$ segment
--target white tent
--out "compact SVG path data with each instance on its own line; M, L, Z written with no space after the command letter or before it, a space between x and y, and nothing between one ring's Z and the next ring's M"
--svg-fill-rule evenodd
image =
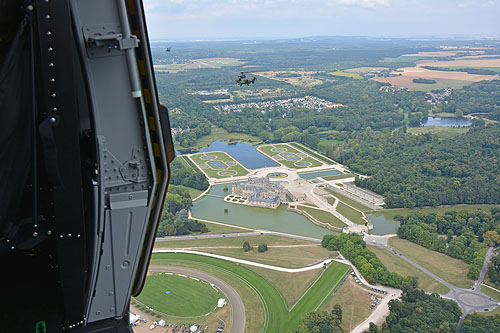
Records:
M190 327L190 331L193 332L197 332L195 331L199 328L195 325L193 325Z
M136 322L140 320L140 316L138 315L137 315L130 313L129 320L129 324L132 325Z
M160 320L158 323L159 326L164 327L165 327L166 323L164 320Z
M227 303L225 299L224 298L220 298L218 301L217 307L221 308Z

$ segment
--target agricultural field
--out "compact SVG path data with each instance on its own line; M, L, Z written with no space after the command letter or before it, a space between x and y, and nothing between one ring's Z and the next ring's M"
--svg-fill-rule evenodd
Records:
M428 249L412 242L395 237L391 237L388 242L388 246L391 247L416 263L427 269L449 283L461 288L470 288L473 281L467 277L468 268L468 264L461 260L453 258L444 254L434 251Z
M260 302L258 308L253 308L246 307L248 325L245 331L254 332L260 331L277 332L295 329L301 322L306 313L320 308L329 296L338 286L349 271L349 267L338 263L332 263L321 275L294 306L292 310L288 311L284 298L275 287L259 274L248 268L224 260L188 254L174 253L153 254L152 264L195 264L197 269L204 270L208 268L218 272L228 273L252 289L252 295L244 294L239 296L244 300L248 297L257 297ZM255 324L254 313L259 314L262 307L265 314L263 323ZM242 291L238 287L237 292Z
M345 72L354 73L367 73L371 71L380 71L387 70L390 68L384 67L355 67L357 68L353 68L345 70Z
M306 153L300 151L286 144L271 144L267 145L261 145L256 149L266 155L277 163L285 166L291 168L297 169L304 168L315 167L323 165L323 163L316 160Z
M294 71L274 71L256 72L255 75L261 76L266 78L283 82L298 86L307 87L311 87L322 84L324 82L312 76L317 72L307 71L301 71L298 70Z
M423 56L410 55L400 57L400 58L418 62L416 67L407 67L401 68L396 72L391 72L397 76L373 78L376 81L389 83L396 86L407 88L411 90L418 90L427 91L449 87L450 88L461 88L465 85L475 82L498 79L498 75L471 74L461 71L449 71L433 70L422 67L425 66L448 68L452 69L467 68L487 69L494 71L500 71L500 59L490 59L486 58L470 59L464 59L445 61L438 61L427 59L415 59ZM419 78L435 80L435 84L414 83L413 80ZM438 53L449 53L451 56L457 54L443 51ZM433 55L425 55L429 57L434 56L435 52L431 52Z
M246 63L235 58L203 58L201 59L195 59L183 64L154 65L154 70L160 72L177 72L183 70L197 69L210 68L219 68L233 66L240 66Z
M346 72L337 71L333 72L328 72L327 74L329 75L343 77L351 78L356 79L360 79L362 78L359 74L351 72Z
M224 152L208 152L206 153L201 153L190 155L189 154L189 158L195 163L198 168L210 178L226 178L230 177L243 176L249 173L239 162L234 159L228 154Z

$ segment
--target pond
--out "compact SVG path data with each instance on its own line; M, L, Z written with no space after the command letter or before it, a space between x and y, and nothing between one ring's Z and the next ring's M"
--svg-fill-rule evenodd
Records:
M422 126L433 126L450 127L465 126L469 126L472 124L471 120L465 118L443 117L428 117L427 121L423 123L422 122Z
M320 171L307 173L299 173L299 176L302 178L307 180L319 177L329 176L342 174L340 171L336 170L328 170L324 171Z
M277 209L264 208L224 202L223 198L210 196L205 196L193 202L191 210L194 218L205 219L243 227L273 231L320 239L326 234L332 234L333 232L329 230L315 225L302 215L287 210L285 205L280 205ZM229 194L230 190L224 194ZM227 209L227 214L223 211Z
M249 169L255 169L267 167L278 166L275 162L270 159L256 150L257 145L251 145L247 143L242 143L228 144L222 141L213 141L209 146L198 151L194 151L189 153L205 152L216 151L223 151L228 153ZM180 152L177 151L176 154L180 156Z
M387 213L377 214L378 215L370 214L366 214L369 220L373 225L373 229L371 233L375 235L395 234L400 223L393 219L394 214Z

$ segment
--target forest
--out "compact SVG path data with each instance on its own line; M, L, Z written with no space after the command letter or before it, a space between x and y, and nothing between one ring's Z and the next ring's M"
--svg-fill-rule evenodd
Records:
M339 251L347 259L351 261L365 279L370 283L378 283L396 288L400 288L404 285L409 285L417 288L418 282L417 277L408 276L403 278L401 275L395 272L389 272L386 268L373 252L366 248L366 244L360 235L354 234L349 234L331 235L332 234L323 236L321 245L331 251Z
M450 211L443 214L438 214L434 213L424 214L417 212L413 212L405 217L399 216L394 217L401 223L396 233L400 238L405 239L425 247L448 255L455 258L464 260L469 266L469 271L467 275L470 279L475 279L479 278L481 268L485 259L487 246L495 246L500 239L497 231L500 230L500 209L494 207L490 214L484 211L480 211L473 213L465 211ZM439 237L446 234L447 238Z
M390 313L382 326L381 332L413 332L418 333L441 332L455 332L456 330L459 318L462 312L457 303L451 300L441 298L438 294L426 294L424 291L407 286L403 288L403 294L401 300L390 300L389 305Z
M496 124L485 126L474 126L466 133L447 139L440 140L435 135L429 134L414 135L406 133L404 128L393 132L362 132L352 133L347 143L342 144L331 157L346 165L353 171L370 176L370 178L357 178L356 184L383 195L389 208L430 206L462 204L500 204L500 126Z
M195 220L188 218L188 211L192 205L192 199L186 189L175 185L169 185L168 192L164 204L164 209L160 221L157 233L158 237L189 234L195 232L199 232L204 233L209 231L206 225Z

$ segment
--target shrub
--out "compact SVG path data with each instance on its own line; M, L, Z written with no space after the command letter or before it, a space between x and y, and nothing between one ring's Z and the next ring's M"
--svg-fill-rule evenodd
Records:
M258 252L262 252L260 253L267 251L268 249L268 248L267 244L260 244L258 247Z

